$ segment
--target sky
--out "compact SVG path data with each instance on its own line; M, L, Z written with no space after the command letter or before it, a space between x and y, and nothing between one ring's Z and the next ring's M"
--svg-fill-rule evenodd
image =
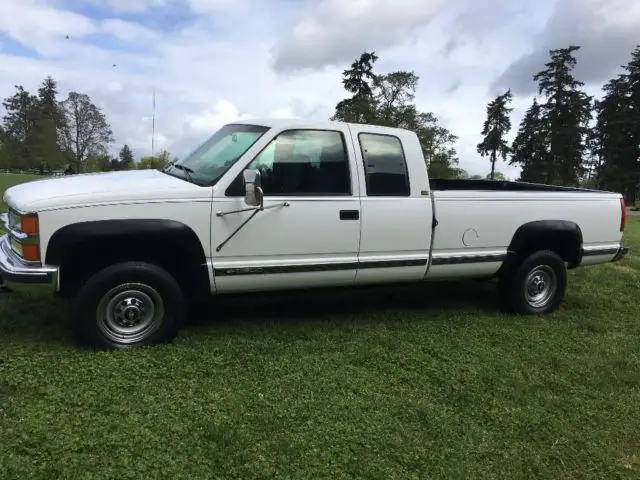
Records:
M72 89L87 94L106 114L115 135L114 152L127 142L137 157L151 153L152 91L156 91L155 151L166 148L179 157L188 153L224 123L251 117L297 118L325 120L331 116L336 103L346 96L341 83L341 72L364 51L375 51L379 57L376 67L378 74L400 69L414 71L420 78L416 98L419 109L432 112L459 138L456 145L462 167L470 173L485 175L490 171L490 162L476 153L488 101L510 87L514 93L511 140L537 89L531 76L543 68L550 49L578 45L576 76L585 83L586 92L599 97L601 86L619 71L640 39L640 0L307 0L0 0L0 98L10 96L18 84L34 92L48 74L58 81L61 99ZM496 169L515 179L519 170L500 161Z

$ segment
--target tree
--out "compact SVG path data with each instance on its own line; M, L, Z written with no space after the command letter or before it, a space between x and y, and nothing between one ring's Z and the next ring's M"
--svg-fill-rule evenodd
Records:
M586 139L591 113L591 98L578 88L585 84L575 79L571 72L577 63L574 53L579 50L579 46L572 45L566 48L550 50L550 60L545 65L545 69L535 74L533 78L539 84L538 93L544 95L546 102L541 105L541 113L549 143L546 173L546 182L550 184L577 185L585 170L583 163L587 148Z
M171 163L175 163L178 159L174 157L172 161L170 158L170 153L166 150L162 150L159 154L152 156L148 156L142 157L138 165L138 169L162 169L166 167Z
M543 183L548 177L547 173L548 163L548 133L544 119L542 118L541 107L536 98L534 98L533 103L526 112L520 124L519 129L511 148L511 158L509 164L522 166L520 181Z
M503 94L498 96L487 105L487 118L484 123L482 134L484 136L483 141L477 145L477 151L482 157L490 155L491 167L490 179L494 180L495 165L498 154L506 161L510 148L504 137L511 129L510 113L513 109L506 106L511 102L513 96L510 89Z
M373 64L378 56L366 52L352 64L351 69L343 71L343 83L348 91L354 94L352 98L339 102L336 106L336 114L330 119L351 122L363 122L412 130L417 134L428 166L430 175L441 178L456 177L459 173L456 167L458 160L454 145L457 139L450 131L438 124L438 120L433 113L420 111L413 102L419 78L414 72L396 71L381 75L373 73Z
M629 203L636 201L636 194L640 181L640 45L631 54L631 59L628 64L623 66L623 72L608 82L603 88L604 94L602 99L596 102L597 119L590 143L592 151L590 165L598 187L621 192Z
M4 130L0 124L0 169L10 169L9 155L7 151L6 140L6 134Z
M33 146L34 142L37 106L37 97L31 94L20 85L16 85L16 93L12 96L5 99L2 104L6 112L3 118L3 125L4 135L3 148L12 168L27 169L33 168L37 165Z
M93 156L89 156L86 161L86 172L106 172L111 170L111 158L106 153L101 155Z
M130 147L126 143L120 151L118 157L119 157L120 167L121 170L127 170L131 169L134 165L134 158L133 153Z
M106 154L108 145L113 142L112 131L102 110L92 103L89 96L72 91L61 104L61 108L64 113L65 121L62 129L63 135L63 144L73 155L72 163L76 172L85 172L87 157Z
M33 140L34 158L35 162L41 173L46 168L58 169L64 165L66 159L61 147L59 140L59 133L64 123L63 115L59 107L57 100L57 84L51 76L47 76L44 80L38 90L38 94L35 103L35 119Z
M373 72L373 66L378 58L375 52L365 52L351 64L351 68L343 71L343 78L342 82L346 91L352 93L352 96L339 102L336 106L334 115L331 119L341 121L357 123L368 123L371 119L373 114L374 108L372 104L373 84L377 77Z
M489 180L506 181L507 179L504 174L498 171L493 171L487 175L485 179Z

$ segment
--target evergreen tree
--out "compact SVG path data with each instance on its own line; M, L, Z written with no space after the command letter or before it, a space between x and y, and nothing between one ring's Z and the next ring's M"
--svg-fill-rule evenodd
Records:
M507 155L510 151L510 148L504 137L511 130L511 123L509 115L513 109L506 106L512 101L512 94L510 89L502 95L499 95L487 105L487 118L482 129L483 141L477 145L477 151L482 156L490 155L491 167L491 171L489 179L493 180L495 172L495 165L498 154L506 161Z
M632 52L630 62L623 66L623 73L612 79L603 87L604 94L602 99L596 103L597 121L594 131L593 154L596 163L595 174L600 188L622 192L629 203L635 201L637 189L640 184L640 45Z
M35 129L37 113L37 98L24 89L22 85L16 85L16 94L3 100L3 106L6 112L3 118L4 142L4 149L12 168L27 169L34 168L37 164L34 151L34 140L36 133Z
M542 108L535 97L533 103L526 112L520 124L518 131L511 148L511 158L509 163L518 165L522 167L520 181L530 182L543 183L549 178L548 171L549 167L548 156L549 158L548 135L548 130L544 119L542 116Z
M333 120L357 123L366 123L371 121L373 116L372 99L373 84L377 78L373 71L373 67L378 58L375 52L365 52L351 64L351 68L343 71L343 83L345 90L353 94L350 98L345 99L339 102L336 106Z
M9 154L7 148L6 141L7 143L6 137L6 133L0 124L0 169L10 169Z
M62 167L65 162L65 157L61 150L58 135L63 123L62 115L57 100L57 84L51 76L47 76L39 88L35 107L36 109L36 114L34 129L34 154L36 163L41 172L47 167L56 169Z
M547 176L546 182L550 184L559 183L566 185L578 185L585 171L583 163L587 148L586 143L589 122L591 118L591 98L579 89L584 84L573 77L571 72L577 63L574 54L581 47L572 45L566 48L549 51L551 59L545 65L545 69L534 75L533 79L539 83L538 93L545 95L546 103L541 105L543 117L548 128L547 132L549 144Z
M456 166L458 162L454 144L457 139L450 131L438 124L436 116L429 112L420 112L413 102L419 78L414 72L397 71L382 75L374 74L372 66L377 59L376 55L365 52L351 65L351 69L343 71L343 83L348 91L354 94L352 98L339 102L336 106L336 113L330 120L366 123L409 129L417 133L430 173L433 177L445 178L454 177L461 172Z
M118 156L120 165L120 170L128 170L132 168L134 164L134 158L133 153L129 146L125 144L120 151Z

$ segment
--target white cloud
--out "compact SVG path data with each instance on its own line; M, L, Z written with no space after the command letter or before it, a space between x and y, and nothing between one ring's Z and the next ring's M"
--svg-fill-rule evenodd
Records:
M640 1L634 0L558 0L555 5L544 28L536 35L531 37L529 47L519 55L512 58L512 62L497 79L494 84L500 87L511 86L516 94L531 94L536 87L531 76L543 69L548 57L548 50L575 45L582 47L575 55L578 61L574 72L575 76L586 83L602 84L619 71L619 67L629 61L631 52L638 43L638 31L640 31Z
M148 44L158 41L160 34L133 22L129 22L114 18L110 18L101 22L100 31L106 34L109 34L116 38L125 42L134 42L138 45L143 44Z
M67 11L58 10L40 1L34 0L22 0L22 2L9 0L1 0L0 5L0 30L16 40L31 47L40 48L45 47L47 42L63 39L66 35L83 36L95 32L96 28L95 22L82 15Z
M246 7L249 0L188 0L189 5L196 13L205 13L209 14L224 11L234 10Z
M434 17L445 3L444 0L348 0L322 0L317 3L309 4L305 12L299 17L288 35L281 38L276 45L274 66L278 69L285 71L292 69L324 66L338 62L344 63L364 50L379 49L405 42L417 29L422 28Z
M204 133L213 131L221 125L235 121L251 118L252 114L241 113L235 105L226 100L220 100L211 108L197 114L189 117L187 121L189 127L194 131Z
M74 2L77 4L84 4L97 7L103 7L117 13L141 13L153 8L163 7L169 5L177 3L176 0L69 0L69 2Z

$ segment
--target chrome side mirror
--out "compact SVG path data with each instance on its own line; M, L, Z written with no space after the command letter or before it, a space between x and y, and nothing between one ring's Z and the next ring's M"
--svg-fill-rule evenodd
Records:
M261 186L261 174L259 170L255 169L248 169L243 171L244 187L245 191L244 200L247 205L262 208L263 206L263 192Z

